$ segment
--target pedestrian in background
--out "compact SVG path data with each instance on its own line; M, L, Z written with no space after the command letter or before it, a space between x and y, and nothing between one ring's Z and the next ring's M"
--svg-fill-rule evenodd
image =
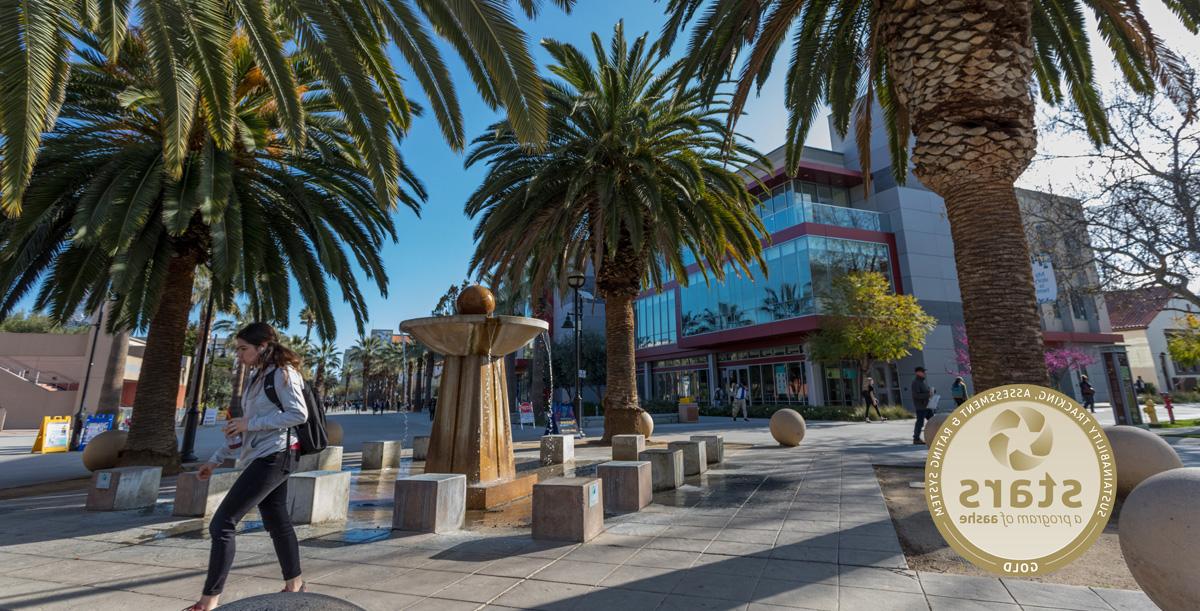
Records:
M1095 390L1089 381L1087 375L1081 375L1080 380L1080 388L1083 399L1083 407L1090 410L1093 413L1095 413Z
M880 421L886 421L887 419L883 417L879 407L878 399L874 385L874 381L872 377L867 377L862 391L862 396L865 405L864 420L870 422L869 413L873 406Z
M733 421L737 420L739 410L744 420L749 422L748 413L748 395L746 387L742 383L738 382L734 391L734 406L732 415Z
M932 415L932 411L928 407L931 395L931 390L926 381L926 372L924 367L916 367L914 371L915 377L911 387L911 395L916 419L913 434L913 444L921 445L925 443L921 438L925 420Z
M966 400L968 396L967 388L963 377L956 377L956 378L952 386L952 396L955 402L956 407L962 405Z

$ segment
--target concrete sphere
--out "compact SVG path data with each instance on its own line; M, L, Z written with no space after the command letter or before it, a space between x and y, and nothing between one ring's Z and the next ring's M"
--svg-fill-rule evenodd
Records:
M471 285L460 292L455 301L456 312L461 315L489 315L495 310L496 302L494 295L491 290L480 285Z
M772 437L782 445L791 447L798 446L806 434L806 426L805 421L799 413L792 409L785 408L777 411L770 418L769 427Z
M1157 434L1138 427L1122 425L1104 427L1116 459L1117 473L1117 493L1119 498L1125 498L1140 483L1150 477L1167 470L1181 468L1182 462L1173 448Z
M1118 527L1121 550L1133 577L1152 601L1165 611L1200 609L1200 580L1196 579L1197 566L1200 562L1200 507L1196 501L1200 496L1200 468L1177 468L1148 477L1130 493L1121 510Z
M326 430L328 445L341 445L343 438L343 426L335 420L327 419L326 422Z
M82 464L90 471L94 471L116 467L119 452L123 449L127 438L127 432L120 430L110 430L100 434L88 442L84 449L82 456Z
M636 425L636 433L644 436L648 441L650 438L655 426L653 418L647 411L641 411L638 416L638 421Z
M930 418L926 420L923 430L923 438L926 444L932 445L937 432L941 429L942 425L949 415L949 411L945 413L936 413Z

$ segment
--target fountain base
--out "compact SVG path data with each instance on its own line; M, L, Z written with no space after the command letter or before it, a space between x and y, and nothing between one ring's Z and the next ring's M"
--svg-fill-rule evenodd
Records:
M531 495L533 491L533 487L538 481L538 477L535 473L509 479L469 484L467 488L467 508L474 510L485 510L494 508Z

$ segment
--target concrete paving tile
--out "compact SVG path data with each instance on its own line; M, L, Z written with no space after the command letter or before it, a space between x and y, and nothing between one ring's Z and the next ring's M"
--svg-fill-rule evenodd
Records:
M701 554L697 552L693 552L653 549L641 549L625 563L629 565L674 569L687 569Z
M520 579L504 577L480 575L470 575L432 594L433 598L476 603L486 603L496 598L521 581Z
M712 541L721 532L721 528L716 527L672 525L660 534L665 537L702 540L707 541Z
M758 603L787 607L833 611L838 610L838 586L822 583L809 583L763 579L758 582L752 599Z
M32 608L49 611L89 609L177 609L194 601L180 598L164 597L131 592L91 587L53 588L49 590L0 600L0 607L19 609Z
M526 578L545 567L556 560L549 558L531 558L513 557L499 560L489 564L479 570L477 574L516 578L521 579Z
M781 530L785 532L792 531L813 532L825 534L836 533L840 530L836 522L815 521L811 520L788 519L783 524Z
M617 565L591 562L585 562L563 559L557 561L529 577L536 580L595 586L616 569Z
M764 567L761 578L767 579L817 583L816 582L838 585L839 581L839 570L837 565L828 563L769 559Z
M991 577L919 572L918 577L927 595L989 602L1008 603L1016 603L998 577Z
M1017 603L1023 606L1034 606L1058 608L1078 611L1107 610L1112 609L1100 596L1089 588L1081 586L1050 584L1013 579L1001 578L1003 582Z
M682 578L686 570L681 569L672 569L626 565L617 568L600 582L599 587L603 588L612 587L663 593L670 593Z
M868 567L861 567L842 565L839 568L839 586L844 587L852 587L901 592L922 593L922 586L915 572L910 571Z
M702 552L711 544L710 540L686 539L667 537L657 537L641 549L659 549L677 551Z
M1014 603L993 602L936 596L927 596L932 611L1021 611L1022 608Z
M793 544L782 546L778 546L772 550L771 558L776 559L836 563L838 559L838 550L834 548L800 544Z
M907 561L901 552L890 552L840 548L838 552L838 562L843 565L880 567L885 568L908 569Z
M568 610L573 609L576 600L590 592L593 588L583 585L531 580L526 580L518 584L495 600L493 604L521 609L543 609L549 611Z
M783 527L785 521L783 517L770 517L742 518L738 515L729 525L742 530L753 530L777 532Z
M799 531L781 531L775 543L775 547L785 547L791 545L800 545L814 547L825 547L835 549L839 547L839 539L836 533L811 532Z
M119 581L127 577L166 572L167 568L125 563L66 559L49 566L35 566L11 572L9 576L18 578L37 579L51 578L56 582L74 585L92 585L103 586L112 581Z
M467 576L462 573L435 571L425 571L421 569L401 569L386 566L361 564L350 566L343 570L321 579L333 581L334 585L343 586L371 584L372 588L384 591L419 596L428 596L449 585Z
M634 522L627 522L614 525L606 529L605 532L616 534L640 536L658 536L668 529L668 524L649 524Z
M667 595L664 593L660 593L618 588L597 588L574 601L573 609L588 610L611 611L616 608L622 611L655 611Z
M751 530L739 528L729 528L727 527L718 534L715 540L743 543L761 544L770 546L774 544L778 535L778 531L756 530Z
M417 568L429 563L432 556L439 552L433 550L380 544L340 546L331 548L301 547L302 558L313 558L337 562L364 564L372 564L402 568ZM272 550L271 557L275 556Z
M66 558L82 558L93 554L115 550L119 550L128 546L123 544L72 538L61 538L48 540L42 539L21 543L0 544L0 551L21 554L46 557L57 559ZM45 537L42 533L37 537Z
M562 557L577 547L580 544L555 541L534 541L533 546L517 554L512 557L531 557L557 559Z
M850 535L841 535L838 540L838 545L840 549L875 551L895 553L903 553L896 536L868 536Z
M405 611L473 611L479 607L480 603L447 600L433 597L422 599L410 606L405 607Z
M0 552L0 575L8 574L14 571L40 566L55 562L58 560L53 558L11 553Z
M724 528L730 521L732 516L692 515L688 513L675 518L670 525L675 526L692 526L712 528Z
M446 571L471 574L479 570L501 557L489 554L479 554L472 552L445 551L434 555L427 564L419 565L421 569L433 571Z
M710 554L720 554L728 556L751 556L768 557L774 547L769 544L762 544L738 542L726 541L714 541L706 548L705 553Z
M696 560L692 567L694 571L710 572L751 577L759 577L766 565L768 560L764 557L738 556L730 556L705 553Z
M705 597L745 602L753 600L754 589L758 581L757 577L750 577L739 575L730 575L712 572L688 571L673 590L673 594Z
M231 573L242 574L271 579L282 579L282 570L277 558L272 554L259 556L251 563L242 564L231 571ZM301 569L303 577L307 580L317 581L335 572L345 569L347 566L347 562L313 558L305 558L302 554L301 559Z
M744 602L712 598L672 594L667 596L658 607L658 611L745 611L749 605Z
M1091 589L1107 603L1118 611L1153 611L1158 608L1143 591L1128 590L1092 587Z
M394 611L399 609L408 608L423 601L421 597L384 591L334 586L322 584L313 584L306 589L311 592L332 596L352 603L361 607L367 611ZM437 601L439 602L452 604L451 601ZM472 608L479 606L472 603Z
M648 543L653 540L653 537L645 536L623 535L603 532L589 542L589 544L598 545L609 545L622 547L639 548L643 547Z
M569 560L587 562L594 562L618 565L622 564L637 552L637 548L604 545L584 544L564 556L564 560Z
M843 585L839 590L839 608L849 610L894 611L929 611L929 604L923 594L899 592L888 592L883 596L879 590L866 589L855 587L845 587L843 581Z

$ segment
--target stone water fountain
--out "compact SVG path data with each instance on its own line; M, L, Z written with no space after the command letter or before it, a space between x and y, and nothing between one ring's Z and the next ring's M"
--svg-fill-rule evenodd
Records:
M488 288L476 285L463 289L456 302L456 315L413 319L402 322L400 328L445 358L439 390L439 396L425 466L425 473L459 473L468 477L467 508L487 509L530 495L537 480L536 473L518 477L515 467L504 356L517 350L548 329L548 322L534 318L493 315L496 300Z

